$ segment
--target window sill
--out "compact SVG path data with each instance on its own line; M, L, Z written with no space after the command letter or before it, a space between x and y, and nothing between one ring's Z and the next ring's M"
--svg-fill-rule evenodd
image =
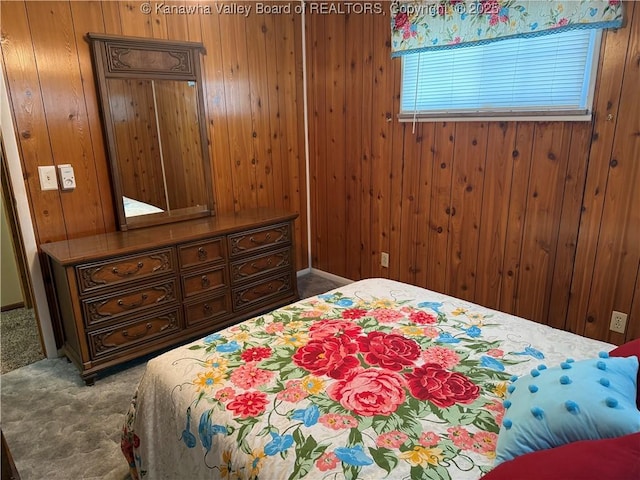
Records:
M542 114L520 115L487 115L483 116L477 115L466 115L462 113L448 116L443 115L431 116L418 115L414 118L413 114L399 114L397 118L400 123L426 122L518 122L588 122L592 120L592 114L569 115L565 114L552 114L546 115Z

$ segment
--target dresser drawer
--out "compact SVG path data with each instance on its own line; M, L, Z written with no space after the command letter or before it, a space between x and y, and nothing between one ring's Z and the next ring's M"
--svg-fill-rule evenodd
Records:
M265 249L283 244L290 243L291 239L290 223L285 223L241 233L228 236L229 250L231 257L253 252L258 252Z
M212 263L221 263L226 259L225 250L224 239L221 237L218 238L186 245L182 245L178 247L178 256L181 269L185 268Z
M230 299L228 293L225 293L196 303L194 303L185 305L185 316L186 326L188 327L196 325L222 317L231 312Z
M76 268L78 281L81 293L89 292L112 285L118 284L161 275L174 271L174 262L171 248L148 253L123 257L92 264L80 265Z
M135 313L157 306L169 304L178 300L177 278L171 278L163 281L147 284L125 291L120 291L112 294L99 297L93 297L82 301L85 325L91 327L116 319L124 315Z
M257 256L244 260L235 262L231 264L231 280L232 284L236 284L240 282L249 281L261 275L273 272L281 268L290 266L291 262L291 251L289 247L278 251Z
M225 267L226 266L222 265L203 270L193 274L182 276L183 290L183 294L184 298L188 298L218 289L223 289L227 284L226 280Z
M254 307L263 302L267 303L272 300L278 297L290 295L292 292L291 273L287 273L282 275L261 281L245 287L237 288L232 291L234 312Z
M152 314L130 322L88 333L89 345L92 359L103 357L132 348L139 344L149 342L162 337L170 335L175 332L181 330L181 316L180 307L176 306L173 310Z

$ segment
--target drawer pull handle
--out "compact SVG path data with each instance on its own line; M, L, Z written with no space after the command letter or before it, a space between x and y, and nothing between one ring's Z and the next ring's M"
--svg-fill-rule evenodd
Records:
M122 335L127 338L134 339L134 340L140 338L144 337L152 327L152 323L147 323L145 327L145 330L138 334L133 335L129 335L128 331L127 330L123 330Z
M121 299L118 300L117 304L121 307L125 309L132 309L141 306L148 297L146 293L142 293L140 301L127 304Z
M143 262L138 262L136 268L124 272L120 272L117 267L113 267L112 269L112 273L116 275L121 277L125 277L133 275L139 272L143 267Z
M202 247L199 247L197 252L198 258L201 261L205 261L207 258L208 254L206 250Z
M209 312L211 309L210 305L207 303L203 305L203 311L205 314Z
M251 268L258 271L264 269L265 267L261 266L254 262L250 264ZM272 265L272 258L269 258L266 263L266 267L268 268L270 268Z
M254 293L258 295L264 295L272 292L274 287L273 288L273 284L270 283L266 288L266 289L261 290L257 289L257 288L253 290Z
M208 275L202 275L201 280L201 284L203 288L206 288L210 286L210 281L207 276Z
M250 242L259 245L263 245L269 243L271 243L271 233L267 233L262 241L257 240L252 236L249 238Z

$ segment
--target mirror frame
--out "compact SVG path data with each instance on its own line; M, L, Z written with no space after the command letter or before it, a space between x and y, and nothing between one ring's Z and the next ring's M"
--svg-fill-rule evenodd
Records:
M89 32L86 37L90 44L104 130L106 139L114 198L120 230L125 231L129 229L180 221L197 217L214 215L213 191L208 150L209 143L207 138L203 88L200 61L200 54L206 54L203 43L182 41L174 41L100 34ZM144 215L129 218L125 216L122 181L120 175L115 134L109 101L107 79L152 80L175 80L194 81L196 85L199 131L207 205L197 212L188 207L159 214ZM124 62L124 56L137 51L130 56ZM140 55L141 50L147 54Z

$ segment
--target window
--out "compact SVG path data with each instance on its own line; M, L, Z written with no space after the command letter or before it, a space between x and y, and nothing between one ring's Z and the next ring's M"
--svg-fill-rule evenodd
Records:
M481 45L440 50L430 50L403 56L400 120L433 120L469 118L484 119L590 120L593 94L600 42L600 31L579 29L537 37L508 39Z

